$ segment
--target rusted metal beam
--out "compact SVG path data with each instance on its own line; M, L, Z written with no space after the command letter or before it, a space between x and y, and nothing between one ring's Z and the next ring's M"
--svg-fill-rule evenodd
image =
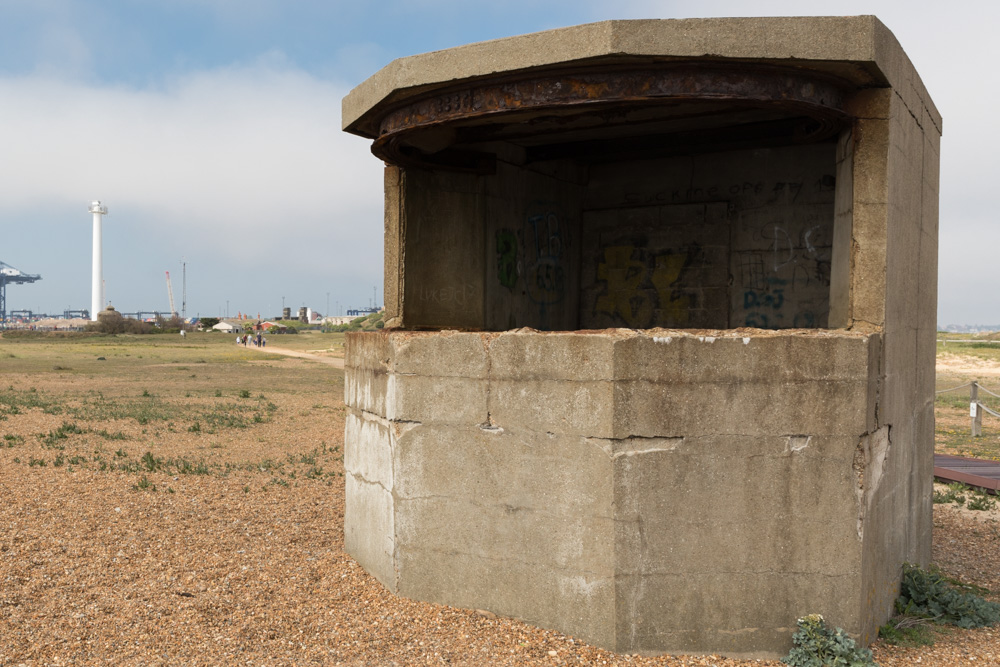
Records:
M563 108L630 101L681 100L733 100L769 103L779 102L792 108L812 109L822 112L843 112L844 92L833 80L798 70L761 66L744 67L729 65L682 64L640 69L618 69L545 75L514 80L489 81L444 91L437 91L389 112L380 121L380 136L443 122L543 108Z
M832 126L844 120L844 90L839 81L801 70L761 65L666 63L635 68L607 68L582 72L570 71L475 82L446 90L436 90L388 111L379 122L379 136L372 146L373 153L394 164L414 164L481 172L493 169L489 154L453 150L447 145L423 146L420 137L424 132L460 128L451 134L456 142L472 135L498 134L515 125L519 136L531 135L532 124L521 124L525 115L567 116L578 119L590 115L607 119L628 110L660 107L666 110L686 101L728 103L779 110L790 117L812 118L817 126ZM595 140L607 139L599 135L600 128L595 128Z

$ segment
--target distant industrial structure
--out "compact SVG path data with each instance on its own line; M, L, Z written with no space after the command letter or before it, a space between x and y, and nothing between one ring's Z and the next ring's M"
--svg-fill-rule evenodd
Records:
M108 214L108 209L98 201L92 201L88 210L93 216L93 243L92 256L93 260L92 277L92 296L91 321L97 321L97 314L104 308L104 287L102 273L102 216Z
M380 311L383 308L379 306L373 306L368 308L350 309L347 310L347 315L355 317L364 316L376 313Z
M41 279L40 275L27 274L3 262L0 262L0 322L5 322L7 319L7 312L6 289L8 283L13 284L23 284L36 282Z

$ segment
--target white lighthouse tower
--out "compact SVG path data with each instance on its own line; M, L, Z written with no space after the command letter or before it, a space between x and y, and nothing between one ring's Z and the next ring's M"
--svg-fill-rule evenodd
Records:
M92 201L89 210L93 215L93 243L92 296L91 321L97 321L97 316L104 306L104 288L102 274L102 215L107 214L107 207L102 205L100 201Z

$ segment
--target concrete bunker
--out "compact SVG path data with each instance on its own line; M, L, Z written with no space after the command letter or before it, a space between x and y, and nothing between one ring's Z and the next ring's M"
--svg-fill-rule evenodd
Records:
M346 369L347 549L362 565L398 594L525 618L615 650L777 655L787 651L797 616L817 612L868 641L891 611L902 562L929 560L939 114L892 34L875 17L613 21L477 44L395 61L353 91L344 101L344 129L373 139L373 152L385 161L385 332L349 336Z

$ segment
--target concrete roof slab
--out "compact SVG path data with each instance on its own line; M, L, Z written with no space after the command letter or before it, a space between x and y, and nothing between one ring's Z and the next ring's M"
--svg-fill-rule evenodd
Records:
M940 131L940 116L913 67L892 33L874 16L804 17L616 20L569 27L478 43L397 59L352 90L343 101L342 119L344 131L372 138L378 137L378 122L389 109L430 92L490 76L504 76L576 66L645 61L727 60L785 65L833 75L858 88L893 86L910 108L923 108Z

